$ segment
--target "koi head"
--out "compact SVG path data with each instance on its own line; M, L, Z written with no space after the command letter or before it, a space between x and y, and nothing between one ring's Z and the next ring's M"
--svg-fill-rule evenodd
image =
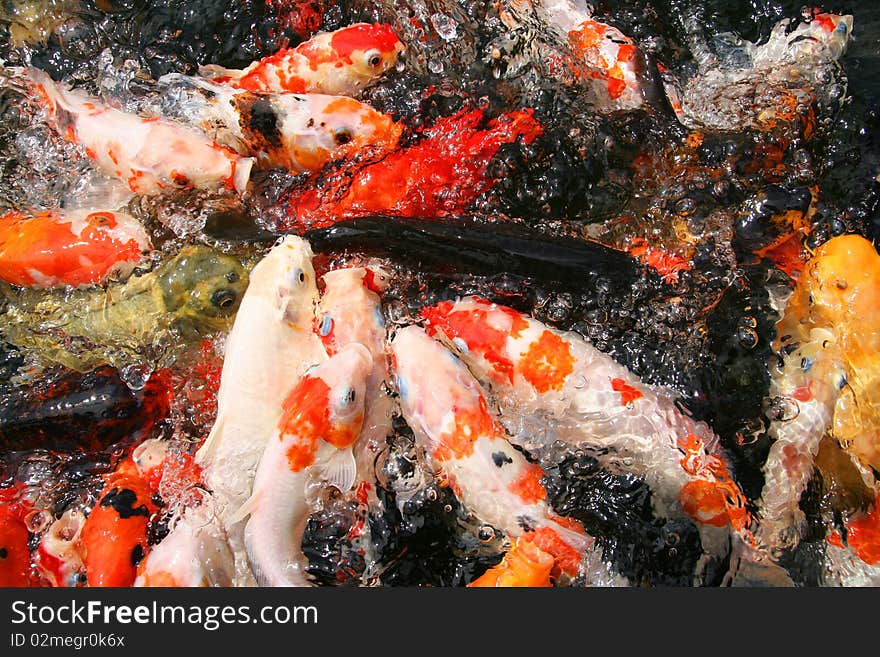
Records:
M397 385L405 415L419 426L411 426L415 432L421 431L430 439L435 441L466 424L475 430L469 432L471 440L476 439L476 431L495 432L494 424L486 408L486 403L479 385L467 368L452 352L431 337L421 327L409 326L397 331L391 344L392 354L397 375Z
M312 264L313 252L309 243L296 235L287 235L280 239L255 267L251 270L249 287L257 294L260 290L267 295L271 303L286 321L299 325L311 321L312 307L318 296L315 272Z
M838 59L845 51L852 33L853 15L841 15L826 13L815 13L813 19L808 23L802 24L789 35L787 43L789 52L795 60L824 61L832 61Z
M323 363L306 372L282 404L283 412L279 425L281 435L296 434L299 438L287 454L289 465L294 472L313 464L316 441L322 440L340 449L350 446L357 438L363 424L366 382L373 365L373 359L366 347L358 343L349 343Z
M185 319L211 327L222 327L236 312L249 282L248 274L238 259L205 246L193 245L182 248L178 255L162 267L159 274L158 282L167 310L175 314L178 319Z
M403 44L390 26L386 24L358 23L332 33L329 44L334 55L339 63L350 66L352 75L362 80L365 86L396 65L399 54L404 50Z

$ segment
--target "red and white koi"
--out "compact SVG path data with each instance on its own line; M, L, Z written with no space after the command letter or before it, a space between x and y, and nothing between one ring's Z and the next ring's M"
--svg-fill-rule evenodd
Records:
M594 19L590 7L582 0L507 0L501 14L502 21L512 29L516 28L520 20L515 14L522 16L533 13L557 35L560 41L565 43L577 59L577 64L570 67L575 79L589 83L591 90L595 95L595 106L602 112L638 109L644 105L645 99L640 78L643 56L634 41L614 26Z
M541 467L526 460L525 456L508 442L504 429L490 410L479 383L458 358L418 326L409 326L397 331L391 343L402 414L414 433L417 443L424 447L463 505L482 521L498 529L511 539L526 536L555 559L554 573L556 578L576 576L586 553L594 550L594 540L585 533L579 522L556 515L551 509L541 479L545 475Z
M80 540L82 529L86 521L86 515L79 509L68 509L56 520L52 523L40 539L35 561L44 578L54 587L77 587L85 581L85 567L81 553Z
M200 505L186 508L171 528L169 534L157 545L153 547L146 559L140 565L133 585L137 587L229 587L233 585L235 570L235 559L220 520L212 511L210 501L206 501Z
M75 286L96 283L110 276L126 276L152 245L144 227L132 216L120 212L79 210L70 211L50 210L31 215L13 212L0 216L0 279L16 285L42 287L65 285Z
M404 46L391 27L385 24L357 23L332 32L320 32L294 48L285 48L240 70L211 65L199 67L200 74L219 83L254 92L324 93L334 95L355 96L395 65Z
M760 500L759 544L775 554L798 544L805 519L798 503L812 475L814 459L824 436L829 432L852 457L866 484L875 489L880 488L870 472L880 470L880 325L877 310L880 305L880 256L870 242L859 235L845 235L833 238L818 248L804 269L780 319L773 348L781 355L780 362L772 364L768 405L772 416L768 433L774 440L764 466L765 483Z
M306 372L284 400L282 417L261 458L254 482L252 496L236 515L249 516L245 530L245 542L249 563L258 584L262 586L308 586L307 561L302 552L301 539L310 511L306 493L309 480L315 476L342 490L350 488L356 475L352 447L359 435L363 423L366 382L373 367L373 358L365 346L350 342L319 366Z
M242 155L256 157L256 166L285 168L295 173L319 171L327 162L363 153L376 157L396 148L403 129L402 124L351 97L324 94L256 93L209 82L199 78L173 73L161 77L159 82L165 86L163 112L198 128L218 143L231 148Z
M644 384L633 373L574 333L559 331L514 310L473 296L454 302L442 302L422 310L428 331L456 351L478 378L490 385L502 410L502 419L514 442L535 453L556 440L610 451L608 458L619 459L622 468L627 461L634 461L638 472L652 488L655 511L662 516L685 514L699 524L705 551L711 554L725 551L729 525L734 531L746 533L750 519L745 499L716 449L717 439L707 424L691 419L677 408L674 395L665 389Z
M308 367L324 362L327 357L320 340L313 332L314 314L318 293L310 245L303 239L290 235L281 239L251 271L249 284L231 330L226 340L218 399L217 417L209 435L196 454L196 462L204 468L204 481L213 492L236 558L236 582L244 582L250 578L243 542L243 525L230 522L230 517L251 495L253 481L261 456L283 413L282 403L291 386Z
M770 131L793 126L807 138L811 137L814 121L810 109L815 98L823 95L829 69L844 53L852 32L853 16L818 12L814 10L812 18L789 32L790 19L784 19L775 25L766 43L757 45L732 34L717 35L716 40L724 45L721 54L712 54L706 44L695 44L700 52L696 58L701 70L684 83L665 66L659 66L665 92L679 121L688 128L724 131L751 129Z
M51 125L64 138L83 147L87 156L102 171L126 183L131 191L137 194L152 194L166 189L185 187L224 188L244 194L249 180L254 158L243 157L228 148L217 144L195 130L180 124L156 117L145 118L106 105L98 99L54 81L42 71L27 68L23 74L36 88L45 103Z

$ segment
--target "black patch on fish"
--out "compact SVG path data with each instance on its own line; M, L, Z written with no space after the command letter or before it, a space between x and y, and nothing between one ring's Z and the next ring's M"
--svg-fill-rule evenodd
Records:
M0 559L6 559L8 555L8 550L4 547L0 549Z
M282 147L282 136L279 129L278 117L272 104L267 98L249 93L243 93L235 95L233 102L239 114L239 122L246 139L253 146L263 150L277 149Z
M138 501L136 493L130 489L124 488L114 488L107 493L100 501L100 506L113 508L119 515L123 519L138 516L149 517L150 513L145 505L134 506Z
M137 567L143 559L145 555L143 546L141 544L137 544L132 550L130 557L130 559L132 566Z
M507 455L503 452L496 452L492 454L492 458L495 465L500 468L507 463L512 463L512 459Z

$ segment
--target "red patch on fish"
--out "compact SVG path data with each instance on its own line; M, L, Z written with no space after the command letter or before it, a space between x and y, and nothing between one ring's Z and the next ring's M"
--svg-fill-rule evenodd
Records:
M546 498L546 490L541 482L541 480L545 473L541 467L535 464L528 464L524 469L522 476L509 485L509 490L515 494L526 504L534 504L543 500Z
M488 122L487 128L480 128L484 118L480 110L461 112L453 116L439 119L433 127L423 132L423 139L410 147L392 152L380 160L364 163L348 159L327 175L317 174L322 184L316 186L314 177L292 192L286 200L289 215L279 228L289 231L330 226L342 219L371 215L440 217L459 214L472 204L478 196L493 187L498 179L487 173L491 161L502 146L520 139L528 145L544 131L528 109L505 114Z
M528 350L522 354L519 363L521 374L532 386L538 393L544 393L554 390L561 390L567 377L573 372L574 359L569 345L560 337L549 330L545 330L538 339L530 344Z
M792 393L792 397L798 401L806 403L813 399L812 389L812 381L808 385L804 386L800 386L796 388Z
M433 453L434 458L441 462L456 459L466 458L473 454L475 442L482 438L494 439L503 435L503 430L498 422L489 412L485 399L480 394L478 408L454 408L454 421L451 429L437 437L437 446Z
M25 524L16 511L3 504L0 508L0 587L26 587L30 585L30 551L28 547L29 534Z
M880 493L874 503L865 516L854 519L847 523L847 542L860 559L871 566L880 563Z
M508 329L501 329L493 327L488 320L489 315L494 311L488 303L485 309L454 310L455 306L452 302L441 302L433 306L422 309L421 314L427 321L426 329L430 335L435 336L440 330L450 339L458 338L466 344L469 351L481 355L493 368L489 374L495 380L513 382L515 364L507 355L507 337L518 337L522 330L528 328L528 322L517 312L501 306L496 308L511 318L512 326Z
M336 31L330 41L330 45L336 55L351 63L351 55L359 51L365 51L376 49L383 53L393 53L401 43L398 37L390 26L385 24L376 23L374 24L359 24Z
M115 471L107 477L105 487L88 516L81 533L81 543L83 547L83 560L89 587L110 587L131 586L135 579L138 565L145 557L148 551L147 532L151 516L157 511L148 482L142 478L133 462L126 458Z
M621 405L625 406L644 396L642 393L627 383L623 379L615 378L611 380L612 389L621 394Z

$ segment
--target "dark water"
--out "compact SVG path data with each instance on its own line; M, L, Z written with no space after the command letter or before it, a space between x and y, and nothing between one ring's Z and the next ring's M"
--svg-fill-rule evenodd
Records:
M756 501L763 483L760 469L768 450L763 409L776 316L767 291L787 281L769 262L751 254L774 236L765 233L766 218L774 209L795 207L812 186L819 190L809 243L811 247L846 231L880 238L880 143L880 6L870 1L823 3L823 10L855 15L854 36L841 63L847 99L819 110L816 139L780 146L783 172L771 175L754 164L774 138L749 132L711 135L689 154L693 165L675 175L660 166L653 177L634 176L632 164L647 153L662 163L680 156L685 131L661 96L654 96L646 110L608 116L597 112L577 92L542 74L540 67L527 62L521 75L510 74L515 61L494 62L485 55L505 34L489 2L328 3L319 19L320 2L189 1L83 0L58 12L44 41L14 44L9 26L0 22L0 56L10 64L33 64L58 78L95 90L110 68L128 68L127 94L149 94L149 79L171 71L191 73L207 62L238 68L318 29L332 30L359 20L391 21L405 38L417 34L408 18L443 11L459 20L458 39L413 41L401 67L367 92L364 100L404 121L410 131L465 107L484 106L490 115L529 105L546 131L532 146L505 145L493 165L500 182L465 209L475 236L466 249L442 230L314 234L316 249L330 262L340 262L353 252L385 255L396 263L395 284L384 300L389 320L406 321L424 304L473 292L524 310L555 326L575 330L649 382L673 387L690 413L710 423L720 437L737 481L750 501ZM557 509L580 520L602 543L607 561L633 581L646 586L689 585L701 550L696 529L686 521L667 522L652 516L649 488L636 477L603 472L588 456L573 454L548 473L547 488ZM455 500L424 494L399 510L385 488L387 514L370 518L386 584L462 585L501 557L466 530L466 515ZM799 18L802 4L794 2L600 2L595 17L618 26L656 59L687 67L694 40L730 31L758 43L782 17ZM709 226L693 254L692 267L672 283L620 251L584 251L583 260L547 257L551 239L593 236L615 243L614 219L647 210L654 212L662 233L676 216L694 229ZM364 567L343 537L349 510L313 516L305 538L314 573L324 584L352 583ZM46 203L64 182L47 185L53 169L34 172L26 152L16 145L15 115L8 115L0 127L3 206ZM244 204L200 198L177 199L181 213L199 213L206 203L231 203L247 225L271 229L282 191L304 184L301 178L275 172L256 179L262 190ZM792 557L792 578L800 584L820 584L821 534ZM232 249L260 251L266 243L250 241L258 234L224 235L207 232L193 237ZM515 258L509 257L512 242L480 225L487 216L511 219L519 232ZM161 200L143 203L142 216L160 240L179 243L161 222ZM4 348L0 368L6 381L21 367L23 355ZM811 488L803 502L817 517L822 497ZM6 459L5 476L15 478L19 460ZM730 159L737 165L721 173L707 173ZM4 101L19 111L16 99L4 90Z

